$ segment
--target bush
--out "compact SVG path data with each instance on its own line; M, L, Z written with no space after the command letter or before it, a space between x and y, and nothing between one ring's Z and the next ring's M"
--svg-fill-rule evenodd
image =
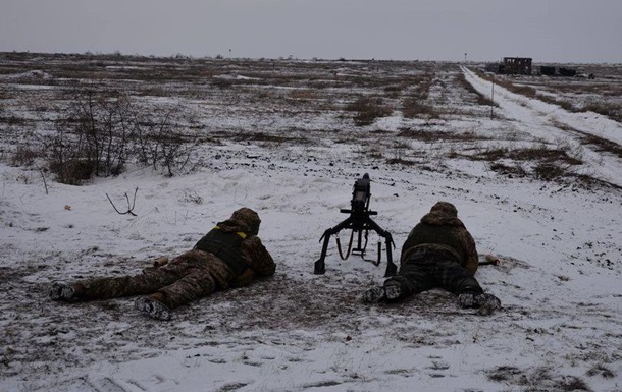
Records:
M19 145L16 150L10 157L10 165L15 166L30 166L34 165L37 158L41 158L43 154L40 150L36 149L31 146L27 145L23 146Z
M354 102L346 107L346 110L356 112L354 119L356 125L358 126L371 125L377 118L389 116L393 113L392 109L384 105L381 98L365 97L361 97Z
M438 118L438 115L434 109L434 108L428 105L422 104L420 99L414 98L411 97L405 100L402 108L403 116L406 118L415 118L424 115L430 118Z
M566 174L566 170L557 164L553 163L545 162L541 162L534 167L533 172L536 177L543 180L552 180L563 176Z
M194 150L193 138L180 131L182 116L179 110L173 109L166 110L160 107L139 107L124 94L113 91L107 92L92 85L85 89L73 91L70 96L70 104L60 113L55 132L43 138L43 142L50 170L56 175L59 182L71 184L80 184L94 176L108 177L120 174L129 160L136 160L157 170L162 169L171 177L175 171L185 169L192 161L191 157Z
M132 137L131 104L128 98L123 94L114 92L106 94L91 87L81 90L75 90L70 94L71 99L70 103L62 113L56 125L56 133L47 137L45 141L45 149L49 152L50 170L57 175L60 182L75 184L80 183L94 175L104 177L120 174L127 160L127 148Z
M91 178L94 172L94 163L90 161L75 159L71 159L64 162L57 161L50 163L50 169L56 176L56 180L61 183L73 185L80 185Z
M154 108L148 115L144 114L138 116L135 126L136 131L134 141L134 154L141 163L152 167L156 170L164 169L167 176L173 176L175 172L185 170L193 165L193 154L196 146L191 135L187 135L181 132L179 110L172 109L165 111Z

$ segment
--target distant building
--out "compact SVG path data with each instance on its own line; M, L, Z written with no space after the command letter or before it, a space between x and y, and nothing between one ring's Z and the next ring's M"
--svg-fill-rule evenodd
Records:
M532 58L510 57L505 57L502 64L499 65L499 73L510 74L531 75L532 69Z
M556 67L554 66L546 66L542 65L541 67L540 65L540 74L543 75L547 75L552 76L556 75Z
M540 75L557 76L562 76L571 77L577 75L577 70L573 68L550 66L541 65L540 68Z
M576 76L577 72L576 69L563 67L560 67L559 70L559 75L562 76L568 76L573 77L571 76Z

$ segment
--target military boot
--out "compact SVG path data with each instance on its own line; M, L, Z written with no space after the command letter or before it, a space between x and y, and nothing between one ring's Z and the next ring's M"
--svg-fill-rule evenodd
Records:
M51 299L57 301L65 301L67 302L77 300L84 291L84 287L82 284L78 283L72 285L61 283L54 282L50 287L48 293Z
M157 320L166 321L170 320L171 316L171 312L165 304L161 302L163 296L159 293L156 293L146 297L140 297L135 301L134 308L138 311L147 315L152 318Z
M394 301L400 298L402 293L401 285L397 281L393 280L387 280L382 287L375 287L368 290L363 294L363 302L370 303L385 301L389 302Z
M478 314L483 315L489 315L495 312L501 308L501 302L499 298L492 294L467 292L459 295L458 300L459 305L464 309L479 309Z
M383 287L378 286L367 290L363 293L363 302L368 303L373 303L378 302L384 298L386 298L385 296L385 292Z
M402 288L399 282L398 282L394 280L387 280L384 284L385 297L387 301L394 301L398 299L402 296Z

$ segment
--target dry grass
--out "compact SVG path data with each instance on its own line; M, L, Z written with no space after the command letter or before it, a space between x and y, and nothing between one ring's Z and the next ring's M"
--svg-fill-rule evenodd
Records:
M376 97L369 97L365 96L359 98L354 102L347 106L346 110L355 113L354 117L354 121L357 126L363 126L372 124L377 118L389 116L393 113L393 109L383 103L382 98Z
M467 143L484 140L489 140L489 137L479 135L472 131L460 133L440 130L431 130L407 128L401 128L396 136L409 139L413 139L424 142L429 143L443 141L451 141L455 142L457 141Z
M556 392L579 391L591 391L586 382L579 378L574 376L565 376L557 373L552 369L542 367L531 370L508 366L501 366L487 372L487 378L492 381L502 383L505 385L513 385L519 387L525 392L538 392L543 391Z
M288 136L271 134L266 132L240 132L233 140L237 142L256 142L274 144L279 145L283 144L287 144L304 145L309 144L309 139L299 136Z
M45 156L41 149L28 145L19 145L10 157L9 164L13 166L30 166L34 165L36 160Z
M608 140L599 136L591 134L587 134L582 137L583 143L587 145L592 145L597 147L597 151L605 151L613 154L618 156L618 157L622 158L622 146Z
M425 117L433 119L440 117L436 110L432 106L424 104L422 99L411 97L406 99L403 103L402 110L403 116L406 118L410 118Z
M480 71L475 71L479 76L489 81L493 81L500 86L514 93L522 95L529 98L534 98L550 104L559 106L565 110L573 112L584 112L591 111L608 117L616 121L622 121L622 111L619 99L622 94L622 85L618 82L608 83L591 84L570 83L575 79L563 78L558 79L553 85L546 84L546 89L557 95L556 97L539 93L537 88L542 88L543 82L536 77L521 79L519 84L514 82L504 75L499 75L493 77ZM598 102L593 101L594 96L598 96L611 99ZM585 95L585 99L580 97Z
M551 149L544 145L528 148L515 149L503 148L492 148L470 155L459 155L462 157L477 161L488 161L490 169L503 175L523 177L530 174L539 179L547 181L559 179L568 176L574 176L573 172L571 168L582 164L582 161L570 155L566 149ZM524 163L530 163L532 167L530 172ZM513 165L508 163L508 161L516 161Z
M197 122L180 124L184 130L196 134L198 143L221 144L227 140L260 144L271 148L287 145L318 143L325 139L328 143L355 145L369 157L398 165L415 165L408 157L417 157L418 165L440 166L438 160L469 159L488 161L492 170L510 176L534 176L545 179L573 176L574 167L581 163L580 155L563 147L525 149L484 147L481 142L494 138L448 122L455 118L470 120L482 116L483 107L493 104L485 96L477 93L464 77L457 64L424 62L368 61L295 61L290 59L260 60L214 58L210 59L193 59L181 56L164 58L112 55L66 55L12 53L0 55L0 75L26 75L11 79L10 85L0 93L0 128L16 141L2 153L3 159L12 159L14 165L27 165L34 159L23 149L17 149L26 128L51 128L52 119L58 116L57 108L67 105L73 97L61 92L75 90L67 87L87 84L113 100L114 91L122 91L128 98L145 104L135 109L143 116L154 117L156 105L149 103L168 101L160 98L174 98L189 110L203 104L207 113ZM588 96L610 93L613 98L594 101L589 108L615 116L615 107L608 106L619 89L615 83L566 85L561 79L547 82L544 78L494 77L497 83L529 96L541 88L570 95L580 92ZM391 115L395 109L401 109L406 127L397 130L386 130L373 141L367 139L374 129L359 130L351 126L370 126L380 118ZM584 145L596 146L596 150L622 156L622 147L598 136L582 134L578 137ZM392 150L397 143L416 144L412 141L428 144L426 154L406 148L397 153ZM296 129L296 121L313 123L319 116L321 121L337 119L323 130L313 130L305 124ZM210 116L216 117L216 123L225 118L244 119L237 123L213 127ZM36 90L17 88L21 85L55 85L64 88ZM566 108L572 102L563 96L553 102ZM505 134L505 142L523 142L522 137ZM274 121L275 116L292 122L284 126ZM566 129L576 139L576 130ZM536 93L538 99L550 99ZM45 63L45 78L41 72ZM18 108L10 102L20 102ZM517 82L527 86L514 86Z
M466 79L464 73L458 73L455 78L459 86L465 89L470 95L474 95L476 97L475 100L476 103L481 106L487 106L489 107L493 105L498 107L498 104L494 103L490 98L486 97L474 88Z

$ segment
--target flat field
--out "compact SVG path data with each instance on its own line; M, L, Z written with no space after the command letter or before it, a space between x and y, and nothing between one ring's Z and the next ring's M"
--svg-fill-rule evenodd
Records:
M580 70L576 78L489 75L476 63L158 58L93 55L0 53L0 391L383 391L387 390L448 391L622 391L622 314L621 309L622 237L622 65L569 65ZM382 282L386 262L383 243L379 267L356 255L343 262L331 238L324 275L313 275L313 265L320 255L322 233L348 217L339 210L349 208L354 181L365 173L370 175L373 220L394 236L396 262L409 231L437 200L453 202L475 239L482 259L489 253L501 258L501 266L482 266L475 275L485 289L502 298L504 310L486 318L458 307L453 294L433 289L398 304L363 305L361 292ZM172 257L192 247L213 225L244 205L257 210L262 220L260 236L278 265L275 276L243 288L223 291L175 310L172 322L157 322L134 312L132 298L66 304L49 301L46 290L52 282L139 273L161 255ZM86 180L58 182L59 149L85 121L85 114L115 135L108 151L122 151L123 164L106 166ZM145 153L145 145L129 134L145 129L169 137L157 159ZM378 235L369 233L366 260L377 260ZM128 131L128 139L119 140L118 130ZM342 243L347 244L350 232L341 232ZM108 129L102 113L111 114Z

